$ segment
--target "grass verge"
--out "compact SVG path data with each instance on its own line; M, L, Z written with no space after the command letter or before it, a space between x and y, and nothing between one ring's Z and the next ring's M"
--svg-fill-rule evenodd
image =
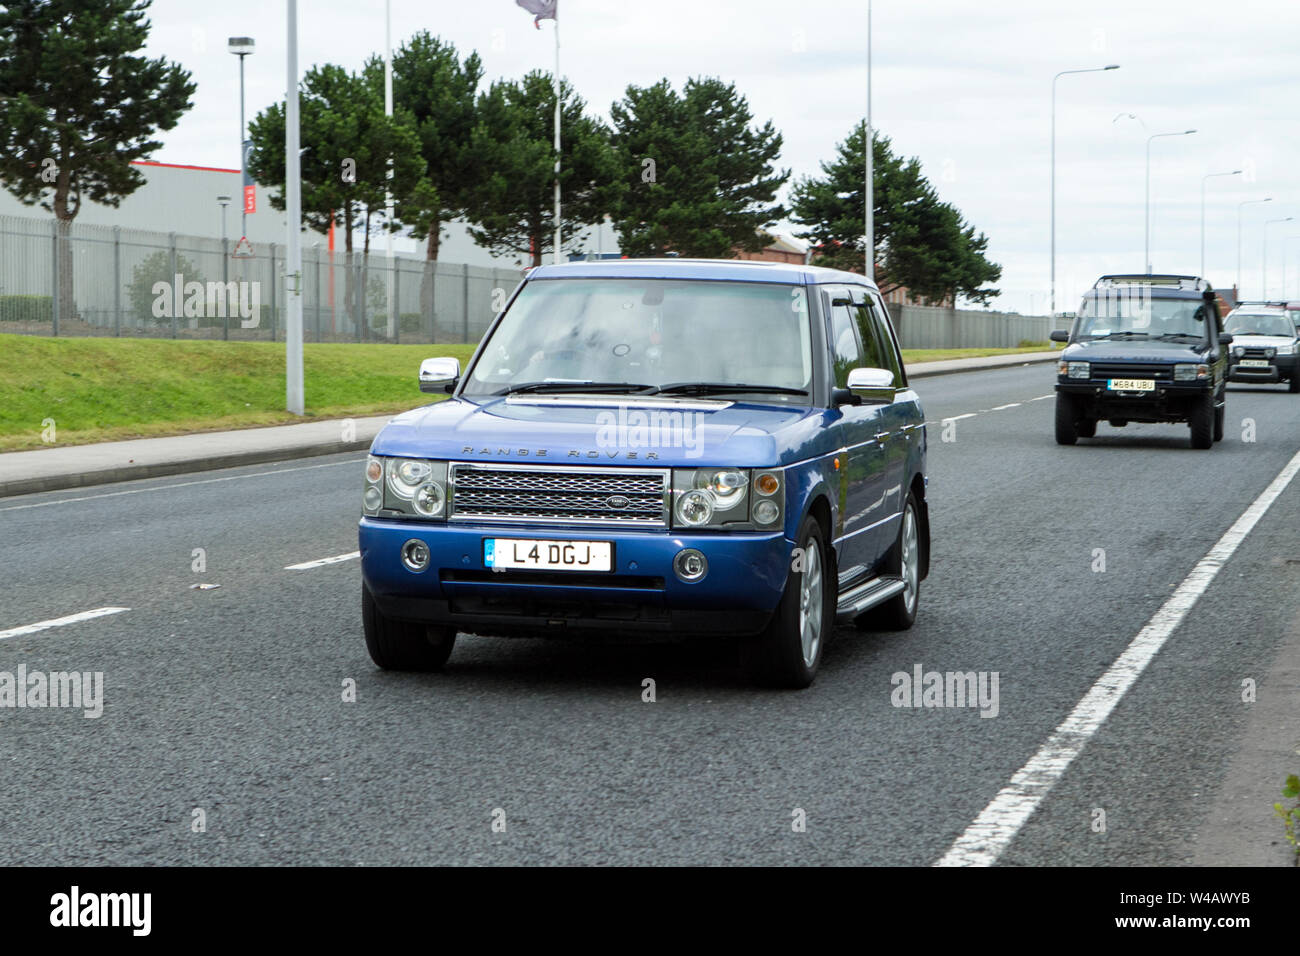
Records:
M50 447L41 436L52 418L58 446L270 425L303 421L285 411L284 343L40 337L0 334L0 452ZM410 409L430 400L416 389L416 374L420 360L436 355L452 355L465 364L474 350L472 345L309 344L304 345L306 420L382 414ZM1015 349L905 350L904 357L908 363L1043 350L1047 343Z

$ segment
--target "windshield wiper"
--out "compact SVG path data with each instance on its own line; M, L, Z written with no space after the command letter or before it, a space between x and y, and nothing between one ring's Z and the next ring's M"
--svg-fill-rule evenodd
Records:
M1134 337L1139 336L1144 337L1148 337L1148 333L1139 331L1124 330L1110 333L1106 338L1129 337Z
M523 393L574 392L603 392L619 393L644 392L654 388L654 386L635 383L583 381L542 381L509 386L492 393L496 395L506 395Z
M664 385L654 389L648 394L668 394L701 395L711 393L751 393L778 394L806 396L810 393L805 389L777 386L727 383L683 382Z
M1173 339L1177 338L1184 339L1190 339L1201 342L1204 338L1203 334L1182 332L1165 332L1156 337L1163 339Z

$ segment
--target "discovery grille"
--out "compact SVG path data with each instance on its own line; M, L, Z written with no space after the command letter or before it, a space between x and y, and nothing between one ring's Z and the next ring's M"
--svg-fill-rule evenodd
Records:
M1161 381L1171 381L1173 367L1169 364L1139 363L1093 363L1091 375L1095 379L1125 378L1132 379L1139 379L1146 378Z
M655 528L667 527L667 502L669 471L660 469L481 465L472 463L451 463L450 468L449 517L453 520L494 520L530 523L607 523Z

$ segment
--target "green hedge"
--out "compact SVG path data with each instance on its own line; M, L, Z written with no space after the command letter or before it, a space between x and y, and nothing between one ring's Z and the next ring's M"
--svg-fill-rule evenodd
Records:
M0 295L0 321L19 322L51 323L53 319L52 297L39 295Z

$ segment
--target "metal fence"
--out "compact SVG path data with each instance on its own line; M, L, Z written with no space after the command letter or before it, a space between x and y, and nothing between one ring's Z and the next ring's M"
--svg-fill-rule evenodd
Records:
M0 332L73 336L111 336L278 341L284 337L285 253L281 243L255 247L251 258L232 259L219 239L74 223L64 235L52 219L0 216ZM314 342L476 343L522 277L518 270L435 262L407 255L372 254L332 252L316 243L303 248L304 340ZM1045 341L1054 326L1050 317L911 306L893 306L890 311L904 348L1000 348ZM388 306L390 282L395 306L390 317Z
M1068 328L1068 319L1055 322L1048 316L1031 316L979 310L963 310L903 305L889 309L902 347L911 349L954 348L1015 348L1023 342L1047 342L1053 328Z
M62 236L53 220L0 216L0 332L49 335L155 337L276 341L283 338L285 314L285 249L281 243L255 247L251 258L232 259L219 239L75 223ZM323 342L369 342L452 343L477 342L494 315L522 278L520 271L429 261L399 254L390 262L383 253L332 252L318 244L304 246L302 272L304 340ZM390 317L388 307L390 282L395 306Z

